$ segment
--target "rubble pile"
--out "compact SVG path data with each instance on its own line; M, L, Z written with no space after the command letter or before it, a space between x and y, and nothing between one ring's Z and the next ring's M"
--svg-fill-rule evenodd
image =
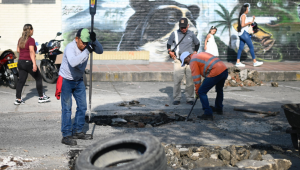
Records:
M1 170L8 169L29 169L30 167L30 163L34 161L34 159L23 158L18 156L14 157L15 156L0 156L0 168Z
M226 81L225 82L224 86L238 87L239 85L240 87L247 86L259 86L263 83L262 82L259 77L259 73L255 70L251 70L247 69L241 70L240 68L233 66L235 67L229 67L228 70L228 76Z
M225 148L219 146L215 146L185 147L181 145L169 144L161 143L164 147L167 158L167 164L174 169L187 170L200 168L205 167L233 167L250 169L261 170L276 170L280 169L283 170L287 170L291 167L292 163L288 160L284 159L275 159L269 154L264 150L252 149L251 146L239 146L231 145Z

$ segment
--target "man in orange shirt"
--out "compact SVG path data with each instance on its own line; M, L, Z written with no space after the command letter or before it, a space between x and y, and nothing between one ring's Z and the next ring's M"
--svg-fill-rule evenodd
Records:
M218 114L223 114L223 89L226 78L227 80L228 74L227 68L225 65L220 59L206 52L202 52L198 54L192 54L188 52L181 53L180 59L182 63L182 68L186 64L190 66L192 73L193 80L195 85L195 90L196 94L200 99L204 113L202 116L198 116L198 118L206 120L213 120L213 112L216 112ZM215 107L209 105L208 97L207 96L207 92L215 85L217 94L215 102ZM201 86L201 76L205 77L205 78Z

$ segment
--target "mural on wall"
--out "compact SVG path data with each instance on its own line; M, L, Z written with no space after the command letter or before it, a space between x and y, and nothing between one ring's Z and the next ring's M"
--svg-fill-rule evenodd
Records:
M299 42L300 38L300 1L276 0L271 1L263 0L252 1L246 0L175 0L162 0L158 1L150 0L98 0L97 8L97 12L95 16L95 31L98 39L103 45L105 51L136 51L145 50L150 51L150 62L161 62L169 60L166 48L166 44L170 34L178 28L178 22L181 17L187 17L190 25L189 30L193 31L198 37L201 43L201 47L199 51L203 51L203 47L204 41L209 29L213 25L219 29L215 36L219 50L220 58L224 60L235 61L239 44L239 40L236 29L238 16L241 6L245 3L249 3L250 7L250 11L248 17L256 16L255 20L260 28L259 32L252 36L252 40L254 45L257 58L267 61L300 60L300 46ZM91 22L87 3L80 0L62 0L62 21L64 40L65 38L64 46L75 38L76 31L81 27L90 28ZM242 60L251 60L249 50L246 45L242 56Z

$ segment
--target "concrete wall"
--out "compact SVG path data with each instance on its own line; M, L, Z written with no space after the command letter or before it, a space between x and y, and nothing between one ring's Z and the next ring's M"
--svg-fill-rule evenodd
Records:
M0 0L0 37L0 51L3 51L7 49L11 49L15 51L17 47L18 40L21 36L23 30L23 26L28 23L33 25L34 30L33 39L40 44L47 42L50 40L55 38L57 32L61 32L61 0Z
M161 0L157 1L153 0L98 0L97 8L97 12L95 16L95 31L97 34L97 38L102 44L105 51L149 51L149 60L152 62L161 62L169 60L166 48L166 42L169 36L174 30L178 29L178 22L181 17L188 17L190 24L190 30L196 34L201 43L199 52L203 51L204 43L205 38L211 26L217 26L218 30L215 35L215 39L219 49L220 59L228 61L235 61L239 44L238 34L236 30L238 14L242 5L246 3L250 5L249 19L255 14L260 31L252 36L252 40L254 47L256 56L259 60L266 61L279 62L287 60L292 61L300 61L300 2L297 0ZM0 32L2 39L0 39L0 46L1 50L8 48L16 48L17 41L21 34L24 23L32 23L35 29L34 37L38 43L42 43L54 38L56 31L62 31L65 40L62 45L62 49L70 42L74 39L77 30L83 27L90 28L91 22L89 12L88 0L0 0L1 21ZM245 45L241 60L252 60L248 47ZM225 26L224 23L230 23Z

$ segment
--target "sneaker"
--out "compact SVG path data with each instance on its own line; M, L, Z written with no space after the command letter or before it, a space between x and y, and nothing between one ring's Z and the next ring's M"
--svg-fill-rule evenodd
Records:
M213 112L219 114L219 115L223 115L223 110L217 110L214 106L210 106Z
M43 93L43 97L49 99L51 98L49 97L46 95L45 94L45 93Z
M91 135L88 135L82 132L78 133L76 133L73 135L73 139L78 139L89 140L91 137Z
M255 61L257 62L253 63L253 66L256 67L260 66L264 63L262 62Z
M180 101L175 101L174 100L173 105L179 105L180 103Z
M240 61L238 64L237 62L235 66L238 67L245 67L245 64L242 64Z
M197 118L204 120L213 120L213 115L212 114L210 115L204 114L200 116L197 116Z
M42 103L49 102L51 100L48 98L51 98L44 95L43 97L39 97L39 99L38 103Z
M194 101L188 101L187 104L192 105L194 104Z
M22 99L20 100L16 99L14 103L16 105L25 104L25 103Z
M68 145L75 146L73 145L77 145L77 142L71 137L73 136L65 136L67 137L63 137L61 143Z

